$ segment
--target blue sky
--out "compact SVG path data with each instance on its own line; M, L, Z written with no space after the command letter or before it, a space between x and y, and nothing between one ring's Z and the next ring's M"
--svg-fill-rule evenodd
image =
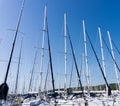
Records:
M22 54L22 61L20 70L20 80L19 82L21 86L18 88L21 90L23 83L24 76L26 80L26 87L29 81L30 71L32 68L35 51L35 45L38 45L38 47L41 48L42 37L43 19L44 9L45 3L47 6L47 14L49 27L51 47L52 48L53 66L55 78L56 87L61 86L61 88L64 83L64 56L63 51L64 53L64 49L63 24L64 26L63 19L63 15L65 11L67 14L67 22L71 35L72 40L76 55L79 68L80 70L81 60L81 56L84 51L83 39L82 22L83 18L85 21L86 27L94 45L96 51L98 55L100 60L101 60L98 32L98 26L102 27L101 28L102 34L108 43L108 40L106 31L109 30L112 38L118 47L119 49L120 42L119 44L120 35L119 37L120 31L119 32L120 24L120 13L119 15L120 7L120 1L118 0L73 0L34 0L26 0L23 15L21 21L20 27L19 31L24 33L24 35L19 32L17 39L12 62L9 75L8 82L11 86L13 86L15 81L15 77L17 69L17 64L20 46L21 37L23 36L24 38ZM0 40L1 38L0 47L0 74L1 72L0 83L3 82L6 70L7 63L9 56L14 35L14 31L7 30L11 29L15 30L21 6L22 0L0 0ZM89 44L87 42L88 52L88 59L90 71L91 79L91 83L92 85L100 83L104 83L103 79L93 53ZM115 82L115 75L112 61L110 56L105 46L104 48L106 67L108 79L109 82ZM67 50L69 55L66 57L68 58L67 63L67 68L68 78L67 82L69 86L69 78L70 72L72 65L72 59L70 47L67 40ZM40 71L40 59L41 51L39 48L38 52L38 57L36 61L35 74L39 78L38 72ZM47 70L48 60L48 51L45 51L45 55L43 69L44 77ZM119 56L115 50L115 56L119 66L120 65ZM76 86L76 79L73 79L73 86ZM47 43L45 39L46 45L45 43L45 48L47 48ZM60 84L56 83L60 81ZM10 89L14 89L12 87Z

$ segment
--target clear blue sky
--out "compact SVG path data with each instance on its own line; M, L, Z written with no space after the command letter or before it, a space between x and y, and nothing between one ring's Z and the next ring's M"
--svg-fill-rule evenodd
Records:
M98 32L98 26L100 26L104 38L108 41L107 35L106 31L109 30L112 38L118 47L120 49L120 41L119 43L120 35L120 29L119 31L120 25L120 1L118 0L61 0L26 0L23 14L19 30L26 35L22 35L20 32L18 36L11 66L9 75L8 82L10 86L14 86L15 78L17 69L17 65L18 57L20 46L21 36L24 36L24 39L22 54L22 62L20 70L21 71L20 78L20 82L19 82L21 86L25 76L26 82L26 87L29 81L30 71L32 67L35 51L35 46L37 43L39 47L41 47L42 37L43 19L44 9L45 3L47 6L47 14L49 26L50 38L51 46L52 50L53 64L54 73L57 87L63 85L64 81L64 54L59 52L64 52L64 48L63 27L64 23L63 22L63 15L65 11L67 14L67 24L68 24L76 55L78 64L80 70L81 60L81 56L83 52L84 54L83 41L82 20L85 20L86 27L91 38L100 60L101 60ZM15 29L19 14L21 6L22 0L0 0L0 41L0 74L0 83L2 83L4 79L6 70L7 63L10 53L14 32L7 29ZM88 42L88 57L91 79L91 84L104 83L103 79L93 53ZM109 82L115 82L115 75L111 58L105 46L104 48L105 54L105 58L107 74ZM71 60L72 56L68 55L67 67L68 79L68 86L69 84L69 76L71 68L72 61ZM35 72L37 72L36 77L40 69L40 60L41 50L38 50L38 57L36 61L36 65ZM44 77L47 69L48 59L47 57L49 52L45 51L44 67L43 72ZM115 55L117 59L118 64L120 65L119 56L115 50ZM70 51L69 41L67 44L67 50L69 54ZM76 85L75 80L77 79L73 79L73 85ZM47 41L44 47L47 48ZM60 82L60 85L58 83L56 82ZM19 87L20 90L22 87ZM12 87L9 89L13 89ZM75 73L74 76L75 78ZM38 78L39 80L39 75Z

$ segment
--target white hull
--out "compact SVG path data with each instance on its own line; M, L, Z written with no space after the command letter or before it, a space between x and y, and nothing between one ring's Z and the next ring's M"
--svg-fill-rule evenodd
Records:
M87 100L88 106L120 106L120 101L118 101L114 102L114 100L110 98L108 99L99 99L95 98L93 99L94 98L90 99ZM81 99L67 100L57 100L57 102L56 106L85 106L85 101L84 100L80 98ZM22 103L21 106L54 106L54 102L49 102L51 103L44 102L38 99L34 100L33 100L26 102Z

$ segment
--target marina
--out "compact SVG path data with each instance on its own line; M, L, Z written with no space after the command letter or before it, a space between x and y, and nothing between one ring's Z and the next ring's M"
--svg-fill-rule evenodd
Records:
M19 0L19 2L14 0L14 4L6 4L6 1L0 2L10 6L10 8L5 11L7 11L11 8L14 16L12 21L18 17L17 23L12 23L15 29L10 29L5 33L13 36L6 35L6 38L0 35L0 39L2 39L0 43L1 54L0 59L0 71L1 75L0 80L0 106L120 106L120 86L119 79L120 75L119 60L119 38L119 29L116 36L111 34L116 32L114 32L107 30L106 26L102 27L98 26L97 19L93 21L97 23L97 26L90 27L87 17L85 17L83 12L83 19L78 20L71 20L71 16L74 19L81 16L74 15L76 16L69 15L74 11L68 11L71 9L76 10L75 8L63 5L63 9L59 3L63 3L63 1L56 2L56 5L55 4L49 1L38 1L34 2L26 0ZM57 15L53 14L54 13L58 14L59 9L62 10L61 15ZM40 19L36 18L39 13L38 10L41 12ZM116 30L119 26L110 27ZM55 17L59 18L57 20L53 18L51 22L51 17ZM55 13L55 6L60 6L59 8L57 8ZM80 6L77 1L75 1L76 5ZM0 27L1 33L4 27ZM98 30L94 33L94 27ZM62 28L62 32L59 31L60 27ZM14 6L16 7L16 11L20 10L16 13ZM104 32L102 32L103 28L106 28ZM8 60L4 60L5 55ZM110 19L114 21L111 15ZM31 17L28 15L32 12ZM2 19L0 19L1 24L2 26ZM70 2L70 6L72 6L71 0ZM34 12L30 10L34 8ZM112 3L108 5L113 6ZM79 24L82 26L78 28ZM67 0L64 3L69 2ZM78 32L80 32L80 37L78 33ZM0 5L2 9L2 5L0 4ZM51 8L53 8L53 13ZM108 21L106 24L110 23ZM97 4L97 2L93 5ZM34 25L33 23L37 23ZM42 10L37 9L39 8ZM68 10L67 12L64 11Z

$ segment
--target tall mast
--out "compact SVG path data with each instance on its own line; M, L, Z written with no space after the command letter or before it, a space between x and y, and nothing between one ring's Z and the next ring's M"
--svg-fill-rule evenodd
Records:
M37 56L38 48L36 48L35 57L34 56L34 61L32 69L31 74L29 85L28 91L31 91L32 87L33 75L35 67L36 58Z
M82 94L85 100L85 98L83 90L82 82L81 81L79 72L77 63L76 59L75 54L72 43L70 36L70 34L68 28L67 26L68 36L71 48L73 58L76 70L79 83L82 93Z
M8 92L9 87L8 86L6 82L7 82L8 75L11 62L13 54L14 48L16 41L17 36L20 24L23 11L25 0L23 0L22 5L20 12L19 18L18 19L18 23L17 24L15 33L13 42L12 47L10 54L9 63L8 61L7 69L4 81L5 82L1 84L0 87L0 99L2 99L6 100L6 99Z
M114 60L115 60L115 58L113 48L111 38L109 31L107 31L109 41L111 50L111 53ZM120 89L120 85L118 73L117 67L114 61L114 68L116 75L118 87L119 91Z
M45 5L44 14L44 21L43 32L42 45L41 54L41 58L40 71L40 90L42 90L42 75L43 65L44 51L44 37L45 39L44 35L45 37L46 25L46 15L47 7Z
M23 37L21 41L21 46L19 56L18 66L17 71L16 81L15 86L15 95L17 92L18 86L18 82L19 72L21 59L22 49L22 47Z
M87 85L88 89L88 94L90 91L90 84L89 73L88 60L88 56L86 42L86 34L85 29L86 31L85 26L84 19L83 21L83 26L84 40L84 49L85 55L86 69L86 75L87 79L86 77L87 81L87 83L88 87Z
M9 70L12 57L14 49L14 47L15 45L18 32L21 19L23 11L25 0L23 0L23 1L20 13L18 21L16 28L16 30L13 43L11 52L9 62L7 68L6 76L5 77L5 81L4 82L6 83Z
M66 29L66 13L64 13L64 54L65 64L64 62L65 68L64 66L65 70L65 76L64 89L65 95L67 92L66 84L67 78L67 55L66 42L66 36L67 38Z
M102 59L102 63L103 71L106 78L106 73L105 62L104 53L102 40L102 36L101 32L100 27L98 29L100 42L101 51ZM106 87L106 92L108 89L107 88L107 84Z
M51 72L52 82L53 92L55 95L55 87L54 80L53 69L52 62L51 49L50 45L49 32L48 27L47 16L46 18L46 26L47 24L46 28L47 34L48 40L47 38L48 42L48 46L49 54L49 59ZM56 96L55 97L56 99ZM55 101L56 103L56 100Z
M109 85L107 80L104 74L102 67L100 63L97 55L93 46L92 41L91 41L89 36L86 30L85 31L86 33L89 41L94 54L98 64L103 77L106 84L108 88L108 96L112 95L111 94L111 90L110 85Z

